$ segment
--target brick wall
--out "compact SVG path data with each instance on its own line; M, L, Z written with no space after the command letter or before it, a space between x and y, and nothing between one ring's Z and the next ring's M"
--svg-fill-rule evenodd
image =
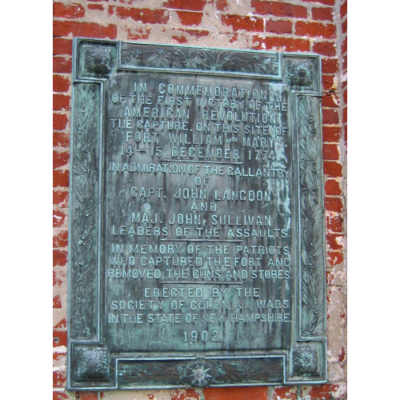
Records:
M54 287L53 309L54 313L53 368L54 389L53 400L75 399L86 400L110 399L165 400L229 400L330 399L346 399L346 321L345 192L346 170L347 113L347 0L290 0L284 1L242 0L68 0L54 2L53 48L54 62L53 88L54 92L53 110L54 150L53 156L54 188L54 235L53 239L54 257L53 283ZM323 89L323 125L327 255L328 359L328 384L316 386L223 388L152 391L104 392L65 392L66 367L67 265L68 217L69 151L72 41L74 36L213 47L301 52L313 52L322 55Z

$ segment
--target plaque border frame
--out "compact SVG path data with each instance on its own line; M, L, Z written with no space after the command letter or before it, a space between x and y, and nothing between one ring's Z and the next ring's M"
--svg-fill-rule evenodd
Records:
M67 390L164 389L194 387L205 387L322 384L327 382L326 291L325 228L322 147L322 116L320 103L322 95L321 56L311 53L289 53L217 48L210 48L136 42L129 42L84 38L73 38L70 177L70 206L68 253L68 305ZM293 200L298 211L294 228L299 242L293 273L292 346L290 350L256 351L239 351L232 353L221 351L184 355L174 352L138 354L109 354L102 340L101 316L103 295L103 279L101 274L103 210L104 206L102 196L104 173L102 166L104 155L105 125L103 108L106 104L104 82L117 70L131 70L171 73L218 75L248 79L260 79L285 83L289 86L290 103L288 121L292 134L293 151L294 187ZM282 360L281 381L259 381L251 379L228 383L213 383L214 378L204 384L193 384L180 377L181 383L165 383L145 385L120 385L120 363L129 361L141 366L149 362L155 364L159 361L184 361L188 365L194 362L212 363L219 359L229 360L233 363L249 359ZM124 66L121 61L123 46L171 51L236 54L246 56L273 58L277 60L277 74L265 74L241 71L211 70L195 68L187 69L157 67ZM315 166L312 176L315 193L311 191L305 198L313 197L318 207L313 210L320 224L316 227L311 221L313 229L318 231L314 236L318 241L318 256L311 254L308 244L315 245L316 241L311 238L305 245L303 227L305 223L310 223L309 218L302 221L302 209L300 192L311 183L303 184L304 177L300 175L300 138L310 133L318 151L312 162ZM94 153L84 163L93 165L93 158L97 150L97 168L85 173L89 175L93 172L99 179L93 193L98 195L96 204L91 206L88 218L94 213L96 225L91 236L83 236L91 229L82 228L78 213L85 210L83 204L88 201L86 197L81 203L75 186L80 182L84 192L88 187L87 182L82 184L82 171L76 173L76 160L83 151L80 147L80 136L85 128L87 137L97 137L97 141L86 154ZM87 299L76 300L75 276L82 267L74 247L80 239L82 248L86 245L95 247L90 260L92 279L86 284L91 286L90 294ZM318 281L318 298L321 302L318 310L309 309L303 297L309 296L303 282L306 278L310 281ZM74 326L82 324L82 315L91 321L88 335L74 333ZM319 265L308 268L302 264L303 249L308 260L318 258ZM92 122L86 115L86 105L99 109ZM317 324L319 330L315 333L302 329L303 325ZM79 100L85 103L84 110L79 109ZM309 103L301 108L299 101ZM301 117L303 133L299 132ZM83 314L77 304L83 304ZM98 258L93 261L93 253ZM311 274L317 270L317 276Z

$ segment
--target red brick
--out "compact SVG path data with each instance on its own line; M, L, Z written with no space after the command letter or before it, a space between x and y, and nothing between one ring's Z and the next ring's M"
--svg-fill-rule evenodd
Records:
M230 43L233 43L237 41L238 39L238 35L239 34L235 33L230 37Z
M53 347L64 346L68 345L67 344L67 331L53 331Z
M330 211L340 213L343 211L343 204L341 199L336 197L325 197L325 207L327 211Z
M347 69L347 55L345 57L344 55L342 59L343 61L342 66L344 73Z
M313 3L320 3L325 5L329 5L331 6L335 5L335 0L302 0L303 2L310 3L308 2Z
M347 90L346 88L343 92L343 98L344 104L348 105L347 104Z
M326 195L339 195L341 194L341 190L338 182L334 180L327 180L325 184L325 191Z
M333 285L332 284L333 280L335 279L335 275L333 271L331 271L327 270L326 273L326 282L327 286L335 286Z
M53 265L56 266L65 266L67 262L67 253L66 251L58 250L53 250Z
M58 111L68 111L70 108L70 96L68 95L58 94L54 94L53 97L53 110Z
M66 230L58 233L57 235L53 236L53 248L60 248L67 247L68 245L68 231Z
M66 374L65 370L59 370L57 371L53 371L53 387L59 388L61 387L65 387L66 385Z
M53 151L52 156L52 168L54 169L59 168L67 164L68 164L69 157L69 153L64 152L62 153ZM64 146L53 146L56 147L66 147ZM57 134L55 131L54 134Z
M55 38L53 40L53 55L72 55L72 40L67 39Z
M251 5L255 9L255 13L263 15L271 15L281 17L303 18L307 18L307 11L306 7L280 2L282 1L276 2L257 0L252 0Z
M182 35L181 36L173 35L172 38L173 39L177 41L179 43L187 43L187 41L188 41L186 37Z
M192 30L186 29L188 30L181 30L181 29L179 30L187 33L192 36L199 38L200 37L208 36L210 33L209 31L205 30Z
M146 27L146 29L140 28L128 28L128 37L127 35L128 40L148 39L151 29L150 27Z
M313 37L315 38L322 37L326 39L332 39L336 37L336 28L334 24L324 24L315 22L311 22L297 21L295 27L295 31L297 35L304 36Z
M80 392L80 396L79 399L82 400L97 400L98 398L98 392Z
M67 191L54 191L53 194L53 204L63 208L68 206L68 198L69 192Z
M342 55L344 55L347 51L347 36L346 36L342 43L341 48Z
M323 141L326 142L339 142L340 138L341 129L337 127L325 127L327 126L323 127Z
M113 24L110 24L106 26L95 23L82 22L70 21L59 21L57 20L53 22L53 37L64 37L69 35L93 38L104 38L115 39L117 36L117 26Z
M347 106L343 108L343 123L347 123L348 122L347 119Z
M339 118L337 110L328 108L324 108L323 111L323 124L326 125L337 125L339 122Z
M69 152L61 152L53 151L53 168L56 169L64 166L68 164L69 160L70 157Z
M342 4L342 6L340 8L340 14L342 20L346 15L347 17L347 0Z
M105 8L101 5L95 4L90 4L89 3L88 8L92 10L96 10L103 11L104 9Z
M53 360L56 361L60 361L66 358L66 353L63 351L58 351L54 349L53 350ZM62 350L61 348L60 350Z
M66 115L64 114L60 114L54 113L53 116L53 129L56 130L64 130L67 124L68 120Z
M61 303L61 299L60 295L56 295L58 296L53 297L53 308L58 309L60 309L62 307Z
M266 23L266 32L269 32L279 34L291 34L292 32L292 21L282 20L275 21L271 20L267 20Z
M53 287L62 287L65 285L66 279L65 272L63 271L51 271L51 283Z
M69 147L69 135L62 132L54 132L53 135L53 146L56 147Z
M324 93L322 97L322 106L325 107L329 107L338 108L339 106L336 101L335 98L336 100L335 94L328 93Z
M336 390L338 387L338 385L332 384L326 384L324 385L316 385L311 387L303 386L302 389L302 396L306 397L307 395L314 400L320 400L331 399L332 397L332 391Z
M72 69L72 65L71 58L67 58L58 56L54 57L53 58L53 72L56 73L71 73Z
M71 5L66 5L62 3L58 2L54 2L53 5L53 14L55 18L62 18L71 19L82 18L85 14L85 10L81 5L72 3Z
M323 147L323 159L326 160L339 160L339 155L338 146L334 144L324 144Z
M195 25L199 25L201 22L203 15L202 13L185 11L176 11L179 18L182 24L188 26Z
M344 361L346 357L346 351L344 347L343 348L342 346L341 351L339 355L338 360L340 363Z
M334 85L334 75L329 75L323 74L322 76L322 80L323 88L326 92L327 91L331 90Z
M339 251L330 251L328 252L327 253L327 259L331 266L334 266L339 264L343 262L343 253Z
M342 165L337 162L331 161L325 161L324 164L324 174L329 177L337 178L338 177L342 177Z
M334 217L328 217L327 220L327 230L337 233L343 232L343 220L341 216L339 215L338 215Z
M218 11L226 11L228 7L228 5L227 0L216 0L216 2L215 4Z
M53 173L53 187L64 187L68 188L69 186L69 172L68 170L62 171L64 170L54 170Z
M322 41L316 42L314 42L312 51L314 52L322 55L331 57L336 56L336 48L335 43L331 42Z
M272 394L271 400L279 400L283 399L288 400L296 400L297 396L297 387L293 387L287 386L289 387L275 387L273 388L274 390Z
M53 77L53 91L56 92L68 92L68 91L70 87L70 81L67 77L60 75L54 74Z
M178 9L196 11L203 11L204 8L206 4L206 0L166 0L168 1L164 1L163 6L167 8Z
M179 390L171 391L171 400L200 400L200 398L199 394L196 390L192 389L182 389L184 390Z
M347 17L342 24L341 29L343 34L347 33Z
M279 51L293 51L291 52L300 51L310 51L310 44L309 40L297 39L277 37L272 37L262 38L258 36L253 36L253 42L259 40L260 42L265 44L267 50L275 49ZM262 49L261 44L255 48Z
M63 224L65 220L66 215L62 212L59 210L54 210L53 215L53 227L61 227Z
M263 19L255 17L250 17L246 16L244 17L233 15L222 15L221 20L224 25L231 25L234 31L240 30L244 30L248 32L263 32L264 28Z
M64 318L58 322L54 327L54 330L66 330L67 328L67 323L65 318Z
M206 388L203 389L203 393L205 397L205 400L220 400L224 399L235 400L268 400L268 387L260 387L246 387Z
M109 6L109 15L116 14L119 18L124 19L130 18L137 21L147 24L160 24L167 23L169 19L169 16L167 11L160 9L153 10L151 9L146 9L132 8Z
M53 271L53 286L55 286L62 287L64 284L66 280L66 274L62 271L58 270L60 271Z
M333 22L333 9L329 8L324 8L320 7L322 8L312 8L312 18L315 20L325 21L329 21Z
M326 239L327 245L329 251L336 250L342 250L343 248L342 242L340 240L336 240L344 237L343 236L342 234L327 233L326 235ZM319 399L319 397L312 397L312 399ZM327 398L330 399L330 397Z
M64 392L62 392L56 391L58 392L53 392L53 400L68 400L69 398L68 394ZM54 380L54 377L53 378Z
M326 58L322 58L322 72L325 73L337 73L339 70L339 63L338 59Z

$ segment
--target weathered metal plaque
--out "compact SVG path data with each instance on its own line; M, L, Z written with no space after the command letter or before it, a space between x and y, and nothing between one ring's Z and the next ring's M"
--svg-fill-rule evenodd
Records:
M272 384L323 383L326 379L325 252L322 167L320 58L316 55L215 49L74 39L70 185L68 388L72 390L158 388L175 388L193 386L248 386Z

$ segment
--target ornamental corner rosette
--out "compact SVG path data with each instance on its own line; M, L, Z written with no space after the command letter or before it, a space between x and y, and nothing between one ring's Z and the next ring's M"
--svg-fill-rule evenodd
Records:
M110 358L107 349L88 347L75 348L77 360L76 367L76 381L89 381L108 382L110 378Z
M318 368L318 354L316 349L308 345L301 345L299 346L295 346L293 352L293 374L297 376L315 377L319 377Z
M194 362L184 366L180 368L180 377L182 382L194 387L204 387L209 386L213 382L215 374L215 367L214 363L207 362L203 359L199 359Z
M287 76L292 86L310 86L312 83L312 64L309 62L299 62L293 61L288 63L287 70Z

